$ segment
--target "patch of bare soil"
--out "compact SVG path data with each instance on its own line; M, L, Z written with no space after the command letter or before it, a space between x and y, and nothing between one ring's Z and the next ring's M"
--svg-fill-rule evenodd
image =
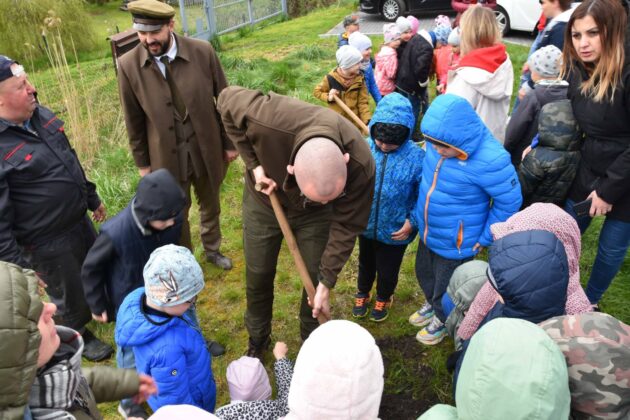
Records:
M430 381L434 371L424 363L422 349L413 336L393 337L376 340L383 356L385 372L385 385L378 416L383 420L414 420L439 401L432 388Z

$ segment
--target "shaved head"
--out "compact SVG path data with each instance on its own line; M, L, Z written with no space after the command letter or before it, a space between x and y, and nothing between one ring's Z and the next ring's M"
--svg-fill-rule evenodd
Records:
M304 143L297 152L293 166L288 168L289 172L294 174L298 185L303 194L312 201L326 203L335 199L342 193L345 187L347 176L347 163L350 155L343 153L339 146L329 139L318 137L314 137Z

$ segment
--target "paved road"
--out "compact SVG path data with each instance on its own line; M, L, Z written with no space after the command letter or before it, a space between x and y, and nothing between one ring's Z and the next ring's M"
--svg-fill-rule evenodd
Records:
M374 35L382 34L383 24L387 23L380 14L367 14L363 12L356 12L362 20L360 24L360 31L365 34ZM505 41L523 45L530 46L533 40L533 36L523 32L512 31L504 39ZM422 17L418 17L420 24L420 29L431 29L434 25L434 17L420 16ZM326 33L320 35L321 37L338 36L338 34L343 32L343 26L341 21L337 25Z

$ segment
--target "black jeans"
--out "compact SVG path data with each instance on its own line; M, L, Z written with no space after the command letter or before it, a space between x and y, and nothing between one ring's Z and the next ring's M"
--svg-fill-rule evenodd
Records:
M47 285L46 291L50 298L51 302L57 306L56 322L60 324L76 330L82 332L84 327L91 319L91 312L85 300L81 278L81 269L86 255L96 238L96 232L89 218L85 216L78 224L69 231L60 236L41 245L25 247L22 252L26 260Z
M401 245L392 245L366 238L360 234L359 239L359 262L358 285L358 291L362 293L369 293L377 276L377 297L383 300L388 300L393 294L397 285L400 268L407 244Z

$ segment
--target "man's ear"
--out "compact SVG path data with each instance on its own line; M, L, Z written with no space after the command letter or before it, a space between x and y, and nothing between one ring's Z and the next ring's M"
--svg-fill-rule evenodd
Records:
M287 165L287 171L290 175L294 175L294 166L292 165Z
M345 153L344 155L343 153L343 157L346 164L348 164L350 159L350 157L349 153Z

